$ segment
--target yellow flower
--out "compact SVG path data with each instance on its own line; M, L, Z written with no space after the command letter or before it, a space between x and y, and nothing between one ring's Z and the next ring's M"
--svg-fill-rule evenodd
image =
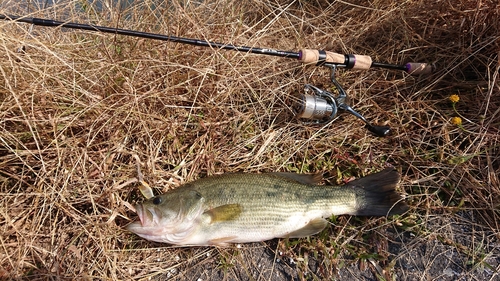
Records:
M450 96L449 99L452 103L457 103L460 99L459 95L455 94L454 94Z
M462 119L459 117L454 117L451 119L451 123L455 125L461 125L462 123Z

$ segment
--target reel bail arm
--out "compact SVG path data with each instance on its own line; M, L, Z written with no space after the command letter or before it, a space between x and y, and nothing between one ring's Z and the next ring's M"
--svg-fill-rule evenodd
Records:
M301 103L298 107L297 114L298 118L315 120L308 123L314 123L321 124L329 122L335 118L339 109L347 112L362 120L366 125L365 127L376 136L383 137L387 136L390 132L390 127L386 126L377 126L372 124L349 105L349 99L345 91L335 77L335 72L338 66L335 64L327 64L329 63L323 65L331 68L331 80L338 92L338 96L336 97L331 93L309 84L305 84L305 92L313 91L313 95L305 94L301 96Z

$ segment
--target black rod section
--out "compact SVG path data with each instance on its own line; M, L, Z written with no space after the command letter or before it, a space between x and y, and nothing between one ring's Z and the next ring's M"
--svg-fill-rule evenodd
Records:
M207 47L217 48L229 50L233 50L250 53L261 54L299 59L299 53L295 52L283 51L265 48L260 48L234 45L187 38L151 33L115 28L87 24L83 24L70 22L64 22L46 19L14 16L0 14L0 19L10 20L43 26L58 27L94 31L144 38L167 41L176 42L184 44Z

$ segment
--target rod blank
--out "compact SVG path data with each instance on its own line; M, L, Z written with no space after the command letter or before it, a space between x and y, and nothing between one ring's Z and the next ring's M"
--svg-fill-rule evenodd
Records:
M26 17L0 14L0 19L9 20L32 24L41 26L56 27L60 27L83 30L93 31L137 37L158 40L174 42L185 44L229 50L233 50L242 52L282 57L298 59L301 63L321 65L326 64L335 64L350 69L356 69L365 70L374 67L402 70L412 75L431 74L434 70L434 66L426 63L408 63L405 65L398 65L374 62L371 57L363 55L358 55L350 54L346 55L328 51L318 50L304 49L298 52L286 51L265 48L261 48L235 45L181 37L123 29L95 25L70 22L65 22L48 19Z

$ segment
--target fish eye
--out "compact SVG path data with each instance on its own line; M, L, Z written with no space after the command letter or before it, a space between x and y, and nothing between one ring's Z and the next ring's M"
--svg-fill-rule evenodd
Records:
M158 205L162 203L162 201L161 197L155 197L153 200L153 204Z

